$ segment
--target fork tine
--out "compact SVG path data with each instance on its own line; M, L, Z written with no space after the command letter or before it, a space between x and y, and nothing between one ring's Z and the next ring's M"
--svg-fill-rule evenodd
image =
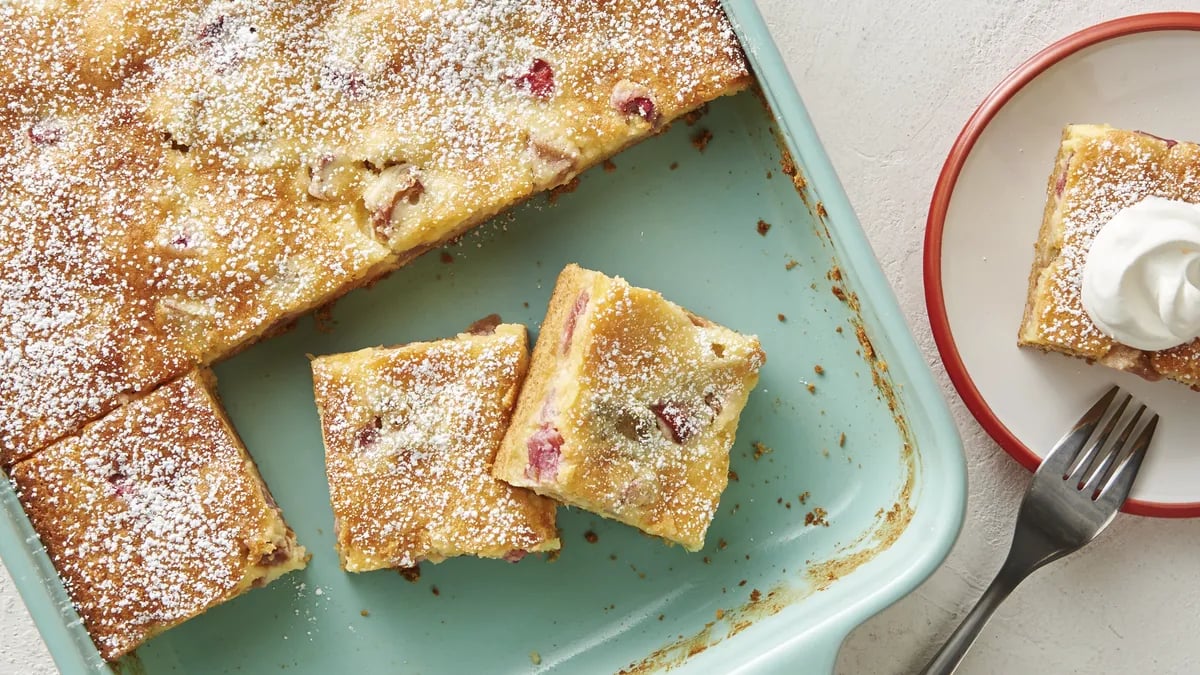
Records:
M1155 414L1134 441L1132 448L1110 473L1099 489L1099 499L1117 501L1118 506L1126 500L1131 490L1135 478L1140 468L1159 421L1159 415Z
M1116 440L1107 451L1099 457L1084 483L1079 486L1080 489L1093 495L1119 454L1126 450L1128 440L1137 426L1141 417L1147 408L1143 403L1135 412L1128 424L1124 427Z
M1066 468L1073 462L1092 434L1120 390L1118 386L1113 386L1096 402L1054 446L1044 459L1038 471L1056 472L1061 476L1067 476Z
M1080 454L1074 463L1068 475L1063 477L1074 482L1076 488L1082 488L1084 481L1084 474L1095 464L1095 460L1102 450L1133 397L1127 394L1116 412L1110 416L1108 422L1087 449Z

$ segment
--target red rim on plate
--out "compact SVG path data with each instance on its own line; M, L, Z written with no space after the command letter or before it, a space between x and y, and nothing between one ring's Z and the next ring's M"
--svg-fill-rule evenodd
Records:
M941 269L942 240L945 217L957 179L979 136L1002 107L1027 84L1050 67L1078 51L1104 41L1136 33L1165 30L1200 30L1200 13L1167 12L1136 15L1101 23L1073 34L1054 43L1018 67L989 94L968 120L952 147L935 186L928 217L924 246L924 275L926 304L933 336L949 376L965 404L987 433L1014 458L1031 471L1040 464L1041 458L1015 436L996 415L977 389L960 356L951 331L944 302ZM1156 517L1200 517L1200 503L1162 503L1130 499L1123 508L1126 513Z

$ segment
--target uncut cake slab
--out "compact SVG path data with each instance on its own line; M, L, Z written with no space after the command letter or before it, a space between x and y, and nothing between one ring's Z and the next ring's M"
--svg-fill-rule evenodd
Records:
M752 3L730 2L728 11L763 90L728 96L752 83L734 37L709 1L613 2L581 21L571 2L499 0L488 3L264 3L93 4L85 8L104 29L75 45L41 29L0 80L6 96L3 179L22 186L4 191L6 250L16 256L0 275L15 301L0 313L0 334L21 336L21 353L44 359L0 370L6 463L66 435L125 400L213 361L228 416L310 559L306 568L216 607L154 638L118 665L150 673L293 672L647 672L674 665L697 672L780 671L798 658L828 672L840 641L853 626L916 586L948 552L962 515L962 458L954 429ZM349 575L340 568L308 356L445 338L493 312L536 333L558 272L571 263L625 277L723 325L758 336L771 357L744 412L730 459L730 481L700 551L692 553L586 512L560 507L558 559L529 556L518 564L460 556L403 576L389 570ZM11 491L5 488L0 551L63 673L104 668ZM97 93L66 104L27 84L41 77ZM155 61L186 53L192 66L158 72ZM31 18L6 6L2 31ZM60 54L63 64L47 70L37 54ZM715 97L700 116L667 122ZM621 148L648 137L601 167L586 170ZM294 329L254 343L298 315ZM340 297L314 318L306 311ZM86 213L74 222L50 216Z

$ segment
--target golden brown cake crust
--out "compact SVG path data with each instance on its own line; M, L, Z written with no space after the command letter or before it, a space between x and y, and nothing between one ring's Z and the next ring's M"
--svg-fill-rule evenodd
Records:
M561 273L540 332L528 379L493 471L504 480L631 525L695 551L700 548L728 479L728 452L733 443L739 417L765 358L756 338L739 335L672 304L654 291L632 287L626 281L570 265Z
M0 96L0 296L0 463L8 465L106 413L121 402L257 340L275 326L387 271L540 190L568 181L577 173L717 96L741 90L751 78L717 0L615 0L599 3L570 0L374 0L79 2L48 0L0 6Z
M483 335L464 334L454 339L321 357L313 360L314 384L326 447L326 466L336 526L337 547L344 569L357 572L390 567L411 567L424 560L435 562L460 554L515 560L527 553L559 549L554 502L491 477L491 467L529 364L526 328L502 323Z
M138 646L142 641L278 575L305 566L307 552L298 545L209 389L213 378L205 371L183 378L85 428L81 435L59 442L13 468L12 477L26 511L103 658L113 660Z
M1080 286L1084 263L1095 234L1119 211L1151 195L1200 204L1200 145L1159 138L1142 132L1115 129L1104 125L1069 125L1064 131L1054 170L1048 181L1046 210L1036 246L1025 312L1018 338L1018 345L1076 356L1153 380L1166 377L1194 387L1200 386L1200 340L1166 350L1147 352L1117 343L1097 329L1082 306Z

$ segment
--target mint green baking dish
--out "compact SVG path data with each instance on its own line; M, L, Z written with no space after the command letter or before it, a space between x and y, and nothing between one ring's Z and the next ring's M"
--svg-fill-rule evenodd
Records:
M145 673L443 673L640 672L676 668L682 672L830 673L841 642L853 627L912 590L946 557L962 522L965 499L965 463L954 426L753 2L729 0L727 7L761 83L767 105L752 92L717 102L692 128L682 124L616 158L617 169L590 171L574 193L527 203L446 249L453 262L434 252L368 290L356 291L335 305L332 331L319 330L312 319L219 365L220 388L229 413L300 539L314 554L308 569L222 606L149 642L117 669ZM761 338L769 359L743 418L731 461L735 474L701 553L691 554L584 512L560 510L564 550L556 562L531 558L517 565L466 558L424 567L414 583L391 571L350 576L339 571L323 470L323 452L306 356L446 336L492 311L536 329L558 271L572 260L657 290L698 313ZM0 552L63 674L105 670L6 481L0 485ZM780 169L786 147L798 168L796 181ZM691 141L706 129L713 137L702 153Z

